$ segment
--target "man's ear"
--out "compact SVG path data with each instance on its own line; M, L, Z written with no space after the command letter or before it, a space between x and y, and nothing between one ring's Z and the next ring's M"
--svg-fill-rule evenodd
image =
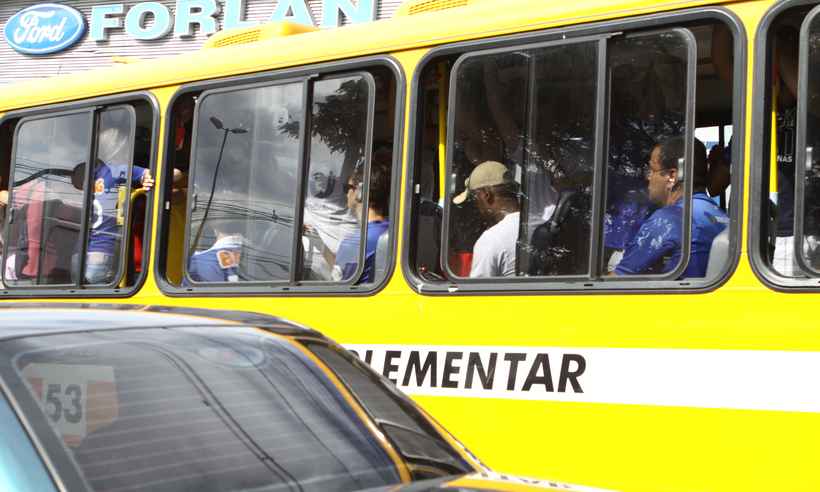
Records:
M495 199L495 195L491 189L487 188L483 188L476 191L483 193L485 197L484 200L488 203L486 204L490 204L494 203Z
M678 173L676 169L671 169L668 171L667 178L667 188L671 189L675 187L677 184Z

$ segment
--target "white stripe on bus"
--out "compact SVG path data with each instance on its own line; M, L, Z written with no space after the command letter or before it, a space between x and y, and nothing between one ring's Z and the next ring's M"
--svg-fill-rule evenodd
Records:
M643 349L529 347L369 345L352 344L347 347L410 395L467 397L715 408L809 412L820 412L820 393L816 386L816 378L820 371L820 352L733 350Z

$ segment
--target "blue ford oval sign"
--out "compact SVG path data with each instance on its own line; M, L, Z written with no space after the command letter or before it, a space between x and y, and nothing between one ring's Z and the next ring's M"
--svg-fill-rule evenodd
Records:
M18 12L8 20L5 26L4 33L7 43L17 51L26 54L38 55L54 53L65 49L76 43L85 32L86 27L84 18L77 10L60 4L46 3L29 7Z

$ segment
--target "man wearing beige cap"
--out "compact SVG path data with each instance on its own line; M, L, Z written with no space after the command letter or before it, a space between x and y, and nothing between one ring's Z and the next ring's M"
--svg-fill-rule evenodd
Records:
M481 235L474 245L470 277L491 277L514 276L516 272L516 244L519 232L519 202L517 185L506 166L496 161L485 161L475 167L465 182L466 190L452 199L458 205L463 203L469 198L473 199L479 212L491 225Z

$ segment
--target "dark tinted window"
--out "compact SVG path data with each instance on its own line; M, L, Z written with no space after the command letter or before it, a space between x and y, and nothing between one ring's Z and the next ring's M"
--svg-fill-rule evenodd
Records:
M400 453L412 463L428 465L439 468L444 474L473 471L452 447L431 426L420 414L413 404L370 369L361 361L323 344L313 343L307 346L337 374L364 406L383 431L392 441Z
M43 411L32 419L39 434L56 432L93 490L316 490L353 490L399 482L396 467L325 374L290 341L251 329L194 329L142 330L50 336L16 341L6 346L7 355L16 359L14 367L28 391L17 396Z

